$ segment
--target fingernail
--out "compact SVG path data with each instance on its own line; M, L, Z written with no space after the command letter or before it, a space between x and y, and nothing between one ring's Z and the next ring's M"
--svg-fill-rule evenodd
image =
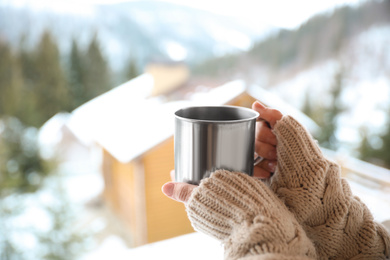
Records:
M273 172L274 172L276 167L276 163L274 162L269 162L268 165L270 171Z
M271 151L270 150L268 154L269 158L270 159L274 159L278 156L277 155L276 151L272 150Z
M162 190L162 191L166 196L171 197L173 193L174 189L174 184L172 183L167 183L163 185Z

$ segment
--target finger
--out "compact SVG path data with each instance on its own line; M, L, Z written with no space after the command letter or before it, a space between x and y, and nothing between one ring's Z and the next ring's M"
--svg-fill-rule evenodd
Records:
M275 172L277 164L277 161L275 160L263 160L263 161L256 165L255 167L258 167L263 169L268 172Z
M181 183L169 182L164 184L162 188L162 192L168 197L177 201L180 202L186 203L188 201L191 194L194 188L198 187L198 186L185 183Z
M269 127L265 121L260 121L256 123L256 140L262 142L267 143L271 145L277 145L277 140L275 135Z
M252 109L260 113L259 119L263 119L269 123L271 127L272 128L273 128L277 121L281 119L283 115L282 114L281 112L275 109L268 108L266 107L258 101L255 101L252 105Z
M270 177L271 175L271 173L267 171L260 167L256 166L253 171L253 176L261 179L266 179Z
M276 147L267 143L261 142L256 140L255 143L255 152L260 156L266 159L271 160L276 160L277 158L277 156Z

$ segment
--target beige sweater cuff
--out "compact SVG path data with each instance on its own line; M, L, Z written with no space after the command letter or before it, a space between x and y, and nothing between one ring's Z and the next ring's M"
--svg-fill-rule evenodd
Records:
M277 186L285 186L291 188L298 188L302 187L302 184L307 184L315 182L323 182L326 172L322 171L328 167L329 163L323 155L318 145L317 141L313 139L311 135L300 123L290 116L285 116L280 120L278 121L273 130L273 131L277 138L278 174L273 180L278 182Z
M218 170L208 178L203 180L198 188L194 190L186 207L189 218L195 230L208 234L222 241L225 247L225 255L227 259L236 259L253 255L264 255L274 253L285 254L295 256L306 256L315 257L314 247L294 217L270 189L260 181L245 174L222 170Z

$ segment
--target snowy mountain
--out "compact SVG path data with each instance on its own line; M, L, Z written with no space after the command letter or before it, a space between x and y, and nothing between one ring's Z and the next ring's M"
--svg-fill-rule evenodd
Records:
M302 110L307 98L313 107L328 107L334 105L330 101L330 92L335 80L335 75L341 71L343 72L342 81L341 106L347 109L337 118L338 126L337 137L343 144L343 152L354 153L362 138L362 130L365 129L370 137L371 144L376 148L381 145L378 135L382 134L388 124L388 111L390 111L390 25L375 26L356 36L344 47L339 56L330 59L298 73L294 77L269 87L269 90L279 96L288 103Z
M252 42L274 29L269 25L259 25L257 31L226 17L210 13L205 11L164 2L152 1L136 1L105 5L70 4L37 6L30 3L19 8L11 3L5 4L0 2L0 39L8 41L15 45L19 44L23 34L27 43L30 47L37 42L43 30L47 28L54 34L63 52L68 52L73 37L84 47L95 33L100 41L102 49L114 68L120 68L128 57L136 58L142 64L152 59L165 60L184 60L190 63L202 61L203 59L235 51L246 50L252 46Z

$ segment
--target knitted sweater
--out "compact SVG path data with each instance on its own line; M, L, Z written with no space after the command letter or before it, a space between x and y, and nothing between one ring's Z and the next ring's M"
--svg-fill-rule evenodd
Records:
M285 116L275 124L273 131L278 140L277 147L278 165L275 173L268 184L242 173L219 170L206 179L195 189L186 205L188 215L194 228L218 239L224 244L226 259L264 260L279 259L285 260L306 259L385 259L390 257L390 237L385 228L374 221L368 209L358 198L353 196L346 180L340 178L340 169L335 163L326 159L322 154L316 142L302 125L291 117Z

